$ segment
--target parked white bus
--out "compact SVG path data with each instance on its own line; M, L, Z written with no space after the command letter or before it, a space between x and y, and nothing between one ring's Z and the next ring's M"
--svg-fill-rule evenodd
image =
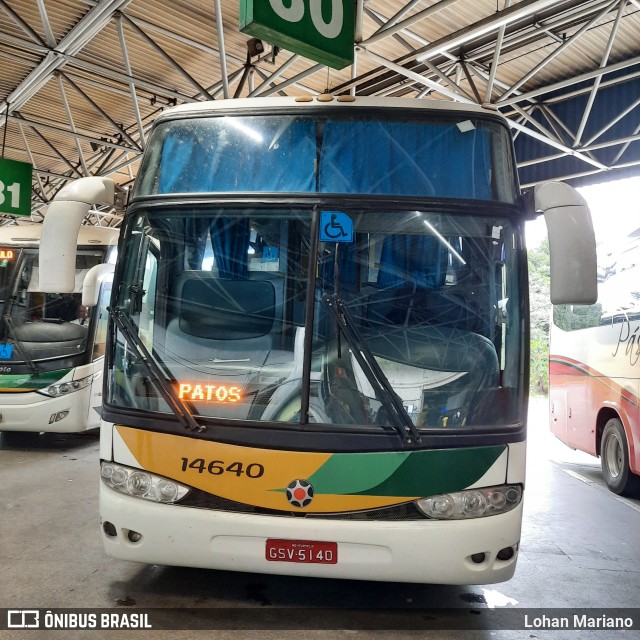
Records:
M320 577L454 584L499 582L513 576L519 546L524 485L528 373L528 309L524 222L533 213L520 194L508 122L497 113L477 107L427 101L361 98L331 99L270 99L231 100L187 105L163 112L151 133L124 223L113 289L102 430L100 507L104 547L111 556L140 562ZM593 301L595 294L595 243L585 202L568 186L554 183L535 189L535 208L546 212L554 245L553 297L558 301ZM88 204L112 198L112 183L77 182L75 215L61 209L58 220L81 220ZM46 261L52 288L68 271L53 252Z
M600 457L603 475L610 490L621 495L640 498L640 228L599 254L598 302L593 305L562 305L554 307L550 336L550 409L551 430L561 441L573 448Z
M39 250L42 224L29 223L0 227L0 303L3 307L0 322L0 431L4 432L5 440L18 440L23 432L76 432L99 427L107 323L106 312L111 286L107 281L102 282L101 303L93 308L81 305L83 281L93 267L114 259L119 230L82 225L77 240L73 290L68 292L43 292L39 285Z

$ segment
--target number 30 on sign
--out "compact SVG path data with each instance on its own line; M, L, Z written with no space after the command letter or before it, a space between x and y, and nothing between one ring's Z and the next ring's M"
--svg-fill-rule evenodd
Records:
M243 32L337 69L341 68L353 63L354 29L354 0L241 0L240 29Z

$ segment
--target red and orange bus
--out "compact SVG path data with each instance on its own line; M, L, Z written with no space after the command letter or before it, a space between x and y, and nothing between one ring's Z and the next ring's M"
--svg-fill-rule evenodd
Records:
M600 457L603 475L610 490L621 495L640 496L640 332L640 228L627 237L613 249L599 252L598 285L598 302L593 305L560 305L554 307L550 336L550 410L551 430L561 441L573 448Z

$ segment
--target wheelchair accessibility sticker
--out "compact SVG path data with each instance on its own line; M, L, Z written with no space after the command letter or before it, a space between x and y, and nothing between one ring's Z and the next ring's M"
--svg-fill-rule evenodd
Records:
M322 242L344 242L349 243L354 241L354 234L353 221L346 213L334 211L321 211L320 218L319 240Z
M9 360L12 358L13 348L13 344L0 344L0 360Z

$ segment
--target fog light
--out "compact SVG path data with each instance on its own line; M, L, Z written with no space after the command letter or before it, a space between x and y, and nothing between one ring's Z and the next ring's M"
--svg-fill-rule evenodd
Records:
M135 543L140 541L142 537L140 533L135 531L129 530L127 534L127 539L128 537L129 541Z
M486 555L483 551L482 553L478 553L471 555L471 559L474 563L478 564L482 564L485 560L486 559Z
M515 552L513 547L508 547L501 549L497 554L497 559L504 561L511 560L509 559L513 558Z
M116 528L111 522L105 521L103 524L103 530L106 535L110 537L115 537L117 536L117 532Z

